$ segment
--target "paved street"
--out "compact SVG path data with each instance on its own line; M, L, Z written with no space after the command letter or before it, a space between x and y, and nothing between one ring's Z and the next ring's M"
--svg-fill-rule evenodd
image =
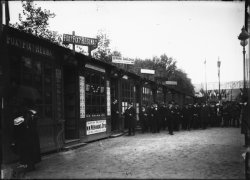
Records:
M91 143L77 149L53 154L43 157L42 162L37 165L37 170L26 174L26 178L56 178L60 179L69 178L144 178L156 178L173 179L177 178L188 179L244 179L244 161L242 157L244 140L244 136L240 134L240 128L211 128L204 130L199 130L175 132L174 136L168 135L166 130L158 134L145 133L147 134L136 133L136 136L123 136L115 138L111 138Z

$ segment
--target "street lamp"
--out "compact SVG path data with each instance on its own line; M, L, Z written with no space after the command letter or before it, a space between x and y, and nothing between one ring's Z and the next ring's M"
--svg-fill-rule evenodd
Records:
M221 99L220 86L220 70L221 62L218 57L217 65L218 69L218 73L219 85L219 102Z
M239 36L238 37L239 41L240 39L241 41L240 43L242 47L243 45L243 98L241 99L244 99L246 95L246 89L245 74L245 56L246 50L245 52L245 47L248 43L247 40L250 36L243 26L241 30L241 32Z
M247 40L250 36L243 26L241 30L241 32L239 36L238 35L238 39L242 42L240 42L241 46L243 46L243 88L242 103L244 103L247 93L246 92L245 72L245 56L246 50L245 52L245 47L247 44L248 43ZM244 132L245 134L245 146L248 146L249 145L248 140L248 130L249 132L248 128L246 132ZM246 109L243 108L243 111L241 111L243 117L242 121L244 124L244 120L246 117L244 118L243 114L245 114ZM249 124L244 125L247 126L247 125Z

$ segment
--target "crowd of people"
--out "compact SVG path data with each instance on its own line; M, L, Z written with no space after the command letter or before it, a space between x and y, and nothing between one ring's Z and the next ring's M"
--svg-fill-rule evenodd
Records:
M184 130L201 129L205 129L208 127L240 127L240 117L241 105L236 102L232 102L214 103L203 103L185 104L183 107L172 101L167 104L163 103L160 104L154 103L149 106L142 106L139 115L139 120L141 128L143 133L145 132L158 133L162 130L168 130L169 134L173 135L175 131ZM125 113L125 119L128 123L129 135L134 135L135 129L135 119L136 113L131 102L129 106Z

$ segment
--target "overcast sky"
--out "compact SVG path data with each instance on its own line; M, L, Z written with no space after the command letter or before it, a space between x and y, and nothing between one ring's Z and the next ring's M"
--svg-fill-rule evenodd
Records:
M111 41L111 49L120 51L124 57L137 58L151 58L154 56L159 56L164 53L177 61L177 66L186 72L194 84L204 83L205 79L205 69L204 62L206 58L206 66L207 82L218 82L217 71L217 61L219 56L221 63L221 82L243 80L243 63L242 46L237 38L244 23L244 2L194 1L112 1L70 1L66 2L58 1L35 1L36 4L44 9L47 9L56 14L55 18L50 20L50 29L61 34L71 34L74 29L77 36L91 37L95 38L99 30L105 31ZM20 1L13 1L8 4L10 4L10 13L11 23L18 21L18 15L23 10Z

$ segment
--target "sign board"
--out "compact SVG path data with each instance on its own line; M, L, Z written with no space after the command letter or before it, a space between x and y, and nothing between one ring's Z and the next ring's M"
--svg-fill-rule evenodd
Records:
M79 85L80 91L79 89L80 93L80 118L85 118L85 77L81 76L79 76Z
M112 56L112 62L115 63L130 64L134 64L134 59L127 58L116 56Z
M78 36L67 34L63 34L63 43L70 44L82 45L87 46L92 46L97 47L98 40L97 39L84 37Z
M145 69L141 69L141 73L150 74L155 74L155 70Z
M107 102L107 116L110 116L111 114L111 105L110 98L111 100L110 89L110 81L106 81L106 85L107 91L106 90Z
M87 121L86 124L86 134L88 135L104 132L106 132L106 120L99 120L95 121Z
M177 85L177 81L165 81L165 84L168 85Z

